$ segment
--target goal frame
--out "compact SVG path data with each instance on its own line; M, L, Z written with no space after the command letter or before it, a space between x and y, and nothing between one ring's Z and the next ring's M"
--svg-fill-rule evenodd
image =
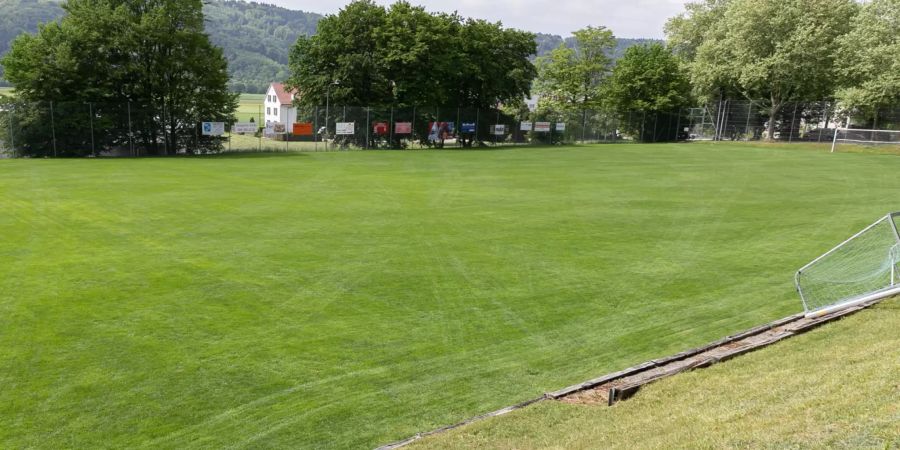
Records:
M876 133L895 133L900 135L900 130L874 129L861 129L845 127L836 127L834 133L831 149L831 153L834 153L838 142L844 142L862 144L887 144L900 145L900 141L895 142L893 141L858 140L854 139L839 139L838 136L841 131L867 132Z
M837 303L810 310L801 285L801 276L803 271L825 258L878 225L883 221L887 221L892 229L895 240L895 246L900 246L900 236L895 219L900 216L900 211L889 213L808 263L795 272L795 286L803 304L806 317L817 317L875 300L900 294L900 274L895 273L897 262L893 262L891 268L891 284L887 287L843 300Z

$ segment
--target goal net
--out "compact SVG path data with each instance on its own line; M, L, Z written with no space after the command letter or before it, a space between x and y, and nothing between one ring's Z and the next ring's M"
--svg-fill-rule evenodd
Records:
M896 130L854 129L856 128L836 128L834 136L831 151L834 152L841 144L847 144L870 147L879 146L895 146L900 151L900 131Z
M833 310L861 303L869 300L900 293L900 237L897 230L900 213L893 213L882 218L797 271L795 279L797 289L807 314Z

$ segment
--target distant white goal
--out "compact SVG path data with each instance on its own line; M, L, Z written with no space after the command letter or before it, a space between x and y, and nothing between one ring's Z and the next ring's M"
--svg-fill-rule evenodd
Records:
M839 145L844 144L850 144L864 146L896 146L900 151L900 130L887 130L844 128L836 128L834 134L831 152L835 152Z
M898 223L900 212L886 215L880 219L798 270L795 277L796 287L807 315L822 314L891 295L900 294L900 234L898 234Z

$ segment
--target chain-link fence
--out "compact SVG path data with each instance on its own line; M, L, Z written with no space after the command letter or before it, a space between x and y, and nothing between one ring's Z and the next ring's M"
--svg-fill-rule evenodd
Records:
M855 110L842 108L834 102L821 101L789 102L773 107L769 102L722 100L708 105L689 109L684 114L687 119L686 131L690 139L703 140L752 141L770 139L785 142L831 142L835 134L835 129L846 127L868 129L900 130L900 108L894 107L871 108L866 110Z
M628 142L665 142L681 140L760 140L769 138L786 142L831 142L836 126L850 125L859 128L900 129L900 108L880 108L865 113L840 110L831 102L800 102L784 104L774 109L762 102L724 100L704 106L668 112L599 110L533 111L526 109L495 108L481 109L450 106L436 107L360 107L337 105L298 108L290 123L239 122L222 114L185 113L184 107L175 118L167 105L142 105L133 103L19 102L8 99L0 102L0 157L131 156L260 151L323 151L395 149L462 149L508 146Z

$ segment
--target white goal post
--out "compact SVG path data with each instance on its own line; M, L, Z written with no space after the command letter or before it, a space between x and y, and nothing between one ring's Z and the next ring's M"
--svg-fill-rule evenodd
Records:
M899 211L885 216L796 271L795 283L807 316L820 315L880 298L900 294L900 235L898 231Z
M863 129L840 127L835 129L831 151L833 153L839 143L847 143L870 146L875 145L894 145L900 147L900 130L868 129Z

